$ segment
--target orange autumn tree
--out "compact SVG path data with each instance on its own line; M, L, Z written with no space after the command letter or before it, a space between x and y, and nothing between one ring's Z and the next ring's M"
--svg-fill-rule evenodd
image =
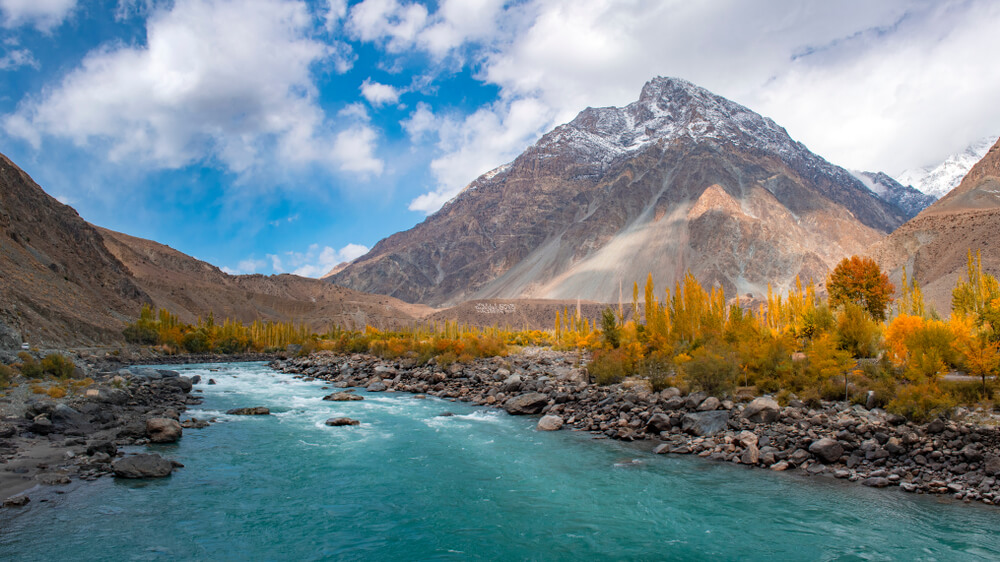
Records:
M867 257L852 256L844 259L835 267L828 280L829 301L831 305L835 306L853 303L861 307L876 320L884 322L888 306L893 302L894 286L875 261Z

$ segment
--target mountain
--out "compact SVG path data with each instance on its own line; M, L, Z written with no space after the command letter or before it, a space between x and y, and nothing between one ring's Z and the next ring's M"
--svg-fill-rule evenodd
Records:
M0 349L18 348L23 340L43 346L96 345L120 342L125 324L137 317L143 304L166 308L188 323L212 313L218 319L292 321L304 323L321 332L333 325L395 327L409 324L434 311L427 307L405 303L390 297L365 294L321 281L289 275L269 276L257 275L231 276L210 265L158 243L95 227L81 218L76 211L51 197L8 158L0 154Z
M105 248L102 235L72 209L49 196L23 171L5 156L0 155L0 310L0 347L11 348L19 346L22 338L31 343L55 341L72 341L76 343L95 343L119 338L125 319L138 315L141 304L150 298L136 283L125 266Z
M950 156L938 165L907 170L903 172L896 178L901 185L909 185L924 193L940 199L957 186L969 170L984 157L995 141L997 137L985 137L973 143L960 153Z
M904 186L883 172L864 172L852 171L853 175L881 199L900 208L905 214L906 219L912 218L935 201L937 197L923 193L911 186Z
M926 298L941 314L950 311L952 291L959 276L965 272L968 250L981 251L983 268L994 274L1000 273L1000 238L996 235L1000 227L1000 141L996 141L979 162L972 167L957 187L870 249L868 253L898 282L903 266L921 285Z
M882 200L849 172L816 156L770 119L681 79L657 78L645 84L638 100L622 108L586 108L571 122L554 129L510 163L479 177L454 199L412 229L381 240L370 252L327 278L338 285L437 306L478 298L553 298L617 302L622 283L627 293L634 279L641 283L651 271L659 288L673 283L689 270L704 283L721 285L729 293L765 294L769 281L779 290L792 285L796 275L821 281L840 258L860 252L904 222L907 213L894 204Z

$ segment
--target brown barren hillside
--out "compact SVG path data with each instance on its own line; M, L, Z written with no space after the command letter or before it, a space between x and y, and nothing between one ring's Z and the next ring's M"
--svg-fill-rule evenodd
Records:
M257 319L302 322L321 332L335 324L344 327L363 327L367 325L383 328L407 326L434 310L427 307L405 303L395 298L368 294L332 285L323 281L285 274L273 276L255 275L231 276L212 265L198 260L162 244L99 228L108 250L127 266L155 306L168 309L188 323L212 313L216 319L231 318L247 323Z
M951 311L951 292L957 280L966 270L968 250L980 251L984 270L995 275L1000 274L1000 141L998 141L980 162L973 167L957 187L870 249L868 253L898 282L903 266L921 285L927 299L942 314Z
M49 196L23 171L5 156L0 155L0 347L18 347L23 339L34 345L58 343L89 344L118 339L125 319L134 316L148 297L134 282L125 266L105 248L101 234L69 207Z

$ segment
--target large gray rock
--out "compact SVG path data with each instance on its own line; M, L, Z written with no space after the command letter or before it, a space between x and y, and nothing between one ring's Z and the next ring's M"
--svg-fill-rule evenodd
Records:
M193 387L191 380L186 377L175 376L177 377L163 377L162 382L165 386L169 386L179 390L183 393L190 393Z
M324 397L323 398L324 401L358 401L363 400L363 397L349 392L337 392Z
M684 415L681 421L681 426L682 430L690 434L698 436L711 436L724 430L727 426L730 414L726 409L706 412L690 413Z
M824 463L828 464L836 462L840 459L844 452L844 448L838 441L830 438L823 438L814 442L810 445L808 450L820 460Z
M331 418L325 421L325 425L334 427L345 426L355 426L360 425L360 421L345 417L338 418Z
M245 408L238 408L227 410L226 414L233 415L270 415L270 410L266 407L249 407Z
M146 433L152 443L172 443L178 441L182 435L182 429L180 423L176 420L168 418L151 418L146 420Z
M556 431L562 428L564 422L561 417L554 415L544 415L539 421L536 427L537 430L544 431Z
M760 459L760 452L756 444L751 443L746 446L740 458L741 464L751 465L755 465L759 463Z
M124 405L129 401L130 397L129 392L123 389L115 388L109 388L101 387L99 388L90 388L85 392L85 396L88 400L117 405Z
M502 388L503 392L507 393L511 393L520 390L523 382L521 376L516 374L508 377L504 380L502 384Z
M377 381L370 384L366 387L366 392L383 392L387 390L386 386L382 381Z
M709 396L698 405L697 411L711 411L719 409L721 403L719 399L715 397Z
M50 415L50 420L64 429L90 430L91 425L87 416L63 403L56 405Z
M131 479L138 478L162 478L170 475L174 467L173 463L163 458L156 454L138 454L140 455L129 456L114 462L112 468L116 477L127 478Z
M511 398L504 403L503 407L510 415L527 415L538 414L547 404L549 399L547 395L536 392L531 392Z
M770 423L778 420L780 413L780 406L772 399L764 397L759 397L750 402L742 412L742 417L753 423Z
M986 457L984 464L983 470L987 475L996 476L1000 476L1000 456L993 455Z
M652 414L647 423L647 429L658 433L664 431L669 431L672 426L669 416L662 413Z

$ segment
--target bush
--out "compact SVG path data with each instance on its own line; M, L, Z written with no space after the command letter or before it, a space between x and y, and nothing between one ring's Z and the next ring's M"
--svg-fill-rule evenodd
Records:
M5 387L12 381L15 375L15 371L10 367L6 365L0 364L0 388Z
M587 366L587 370L598 385L608 385L618 383L634 373L634 367L628 353L622 348L608 350L596 350L593 355L593 359Z
M249 340L240 338L235 336L229 336L219 340L215 345L215 351L222 354L233 354L245 352L250 346Z
M191 353L204 353L210 350L210 343L206 334L202 330L197 330L183 335L182 344L184 349Z
M137 324L129 324L122 332L126 342L141 345L156 345L159 341L159 333L155 328L147 326L141 326Z
M42 367L31 355L23 351L18 353L18 357L21 359L21 363L17 366L22 375L30 379L35 379L43 377L43 371Z
M608 346L616 349L620 346L621 336L616 315L611 308L605 308L602 313L602 332L603 338Z
M63 379L70 378L73 374L76 368L75 364L68 358L60 354L54 353L46 356L41 363L41 368L44 373Z
M887 406L887 410L892 413L903 416L913 421L924 422L948 414L956 405L952 396L942 391L934 381L927 381L922 383L908 385L899 390L898 394Z
M67 393L66 389L60 386L50 386L46 392L48 396L52 398L57 399L65 397Z
M676 372L673 362L660 356L651 356L641 360L637 366L638 374L649 381L653 391L658 392L671 386L674 386Z
M738 366L733 353L721 346L705 346L691 352L691 360L686 362L683 366L684 374L695 389L704 391L713 396L724 396L730 394L734 387L738 371Z
M860 358L874 356L878 353L881 336L881 330L879 324L873 320L860 306L848 302L839 316L837 324L837 340L839 348L849 352L852 356Z

